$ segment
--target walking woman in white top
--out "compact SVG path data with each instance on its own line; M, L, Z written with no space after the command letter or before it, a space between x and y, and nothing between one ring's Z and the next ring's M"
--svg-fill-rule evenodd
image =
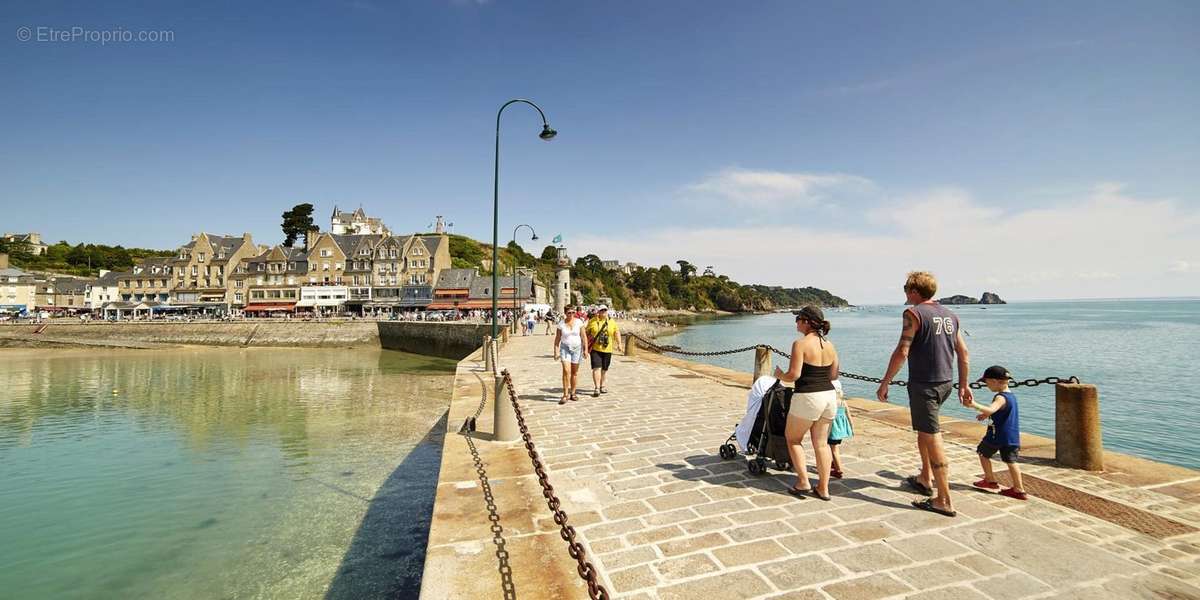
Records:
M559 404L564 404L569 400L577 400L576 390L577 378L580 362L588 358L588 352L583 340L584 321L576 316L575 312L567 309L565 317L558 325L554 343L554 355L560 362L562 369L563 392Z

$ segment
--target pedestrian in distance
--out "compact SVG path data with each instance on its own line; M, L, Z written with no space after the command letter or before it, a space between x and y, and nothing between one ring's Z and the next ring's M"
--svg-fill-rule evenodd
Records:
M611 364L613 352L621 347L620 335L616 322L608 318L608 306L602 305L597 308L593 317L589 319L586 331L588 340L593 381L593 397L597 397L608 392L605 386L606 376Z
M564 404L569 400L578 400L576 393L579 366L582 360L588 358L588 349L583 339L585 324L582 320L575 317L573 313L568 312L566 318L558 324L554 345L554 354L561 364L563 389L559 404Z
M913 507L952 517L956 516L949 493L949 465L944 449L939 420L940 408L953 390L954 365L957 361L959 400L965 406L971 406L973 395L969 385L969 353L959 327L958 316L932 299L938 288L936 278L929 272L910 272L903 286L908 307L902 314L902 333L876 393L878 401L888 402L889 385L907 360L908 370L907 388L912 428L917 432L917 443L922 465L920 473L905 480L906 485L927 498L914 501Z
M798 479L789 491L793 496L804 497L810 495L825 501L830 500L829 485L832 455L828 441L832 424L837 414L837 393L833 382L839 375L839 361L835 346L825 338L831 327L820 308L810 305L795 313L796 330L801 336L792 343L788 371L776 366L774 376L782 383L795 383L785 427L785 435L792 464ZM805 435L810 435L818 474L818 481L815 489L811 484L806 469L806 458L802 443Z
M972 484L977 488L988 490L1001 490L991 466L991 458L998 453L1008 469L1013 486L999 491L1001 495L1020 500L1026 500L1027 496L1017 461L1019 456L1020 440L1019 415L1017 397L1009 390L1010 373L1002 366L996 365L988 368L980 379L994 395L991 404L984 406L972 401L970 407L978 411L977 420L989 420L987 431L977 447L977 451L984 474L983 479Z

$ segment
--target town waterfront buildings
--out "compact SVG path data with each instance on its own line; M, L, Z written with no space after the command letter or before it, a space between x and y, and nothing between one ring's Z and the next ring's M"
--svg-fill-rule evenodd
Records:
M334 209L329 231L309 230L299 247L256 245L249 233L235 235L195 234L171 256L143 258L127 272L101 271L97 279L24 273L5 264L0 273L0 308L15 312L97 312L109 319L161 315L244 315L251 316L307 315L328 316L345 314L375 316L414 310L491 310L491 276L481 276L477 269L452 269L449 238L440 216L434 232L395 236L378 218L368 217L361 208L351 213ZM506 310L532 304L547 306L550 291L536 282L533 269L518 269L515 281L511 273L500 275L499 305Z

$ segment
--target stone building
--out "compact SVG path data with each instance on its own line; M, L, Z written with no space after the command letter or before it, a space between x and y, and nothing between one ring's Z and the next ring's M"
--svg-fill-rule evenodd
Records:
M107 302L121 301L119 282L119 277L129 274L101 269L97 279L89 283L85 291L85 303L89 309L101 309Z
M8 254L0 254L0 313L18 314L34 310L36 305L35 298L35 279L33 275L10 266Z
M337 235L390 235L390 230L382 223L381 219L367 216L361 206L357 210L348 213L340 210L335 205L331 219L330 232Z
M259 255L259 249L254 245L250 233L244 233L241 237L206 234L202 233L192 236L191 241L180 247L176 256L171 260L173 283L170 300L172 304L190 304L200 307L208 306L216 309L227 308L234 300L234 288L229 276L241 261Z
M40 234L36 232L22 233L9 233L5 232L2 239L9 244L23 246L28 253L35 255L41 255L46 253L48 246L41 241Z
M119 274L117 278L117 287L121 302L138 302L149 301L165 303L171 299L170 295L175 286L175 276L171 257L152 257L143 259L136 264L131 271Z

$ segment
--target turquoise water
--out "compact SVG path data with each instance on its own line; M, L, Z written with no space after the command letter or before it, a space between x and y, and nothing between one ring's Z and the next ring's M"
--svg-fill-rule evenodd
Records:
M0 597L25 599L128 598L389 598L416 594L440 457L440 442L428 434L448 407L452 362L386 351L294 349L190 349L158 351L5 350L0 360Z
M1192 370L1200 353L1200 299L1164 299L1061 302L1024 302L998 306L953 306L966 332L973 372L978 376L987 365L1002 364L1018 379L1074 375L1099 387L1105 448L1182 466L1200 468L1200 444L1193 414L1200 401ZM899 336L902 306L874 307L845 312L826 311L833 328L829 338L838 345L843 371L881 377ZM794 319L789 313L699 320L677 334L661 340L688 349L714 350L767 342L786 351L794 337ZM1052 385L1015 389L1021 402L1021 424L1024 431L1054 437L1054 393ZM747 372L753 369L752 352L730 356L692 359ZM844 383L850 395L873 398L876 385L845 379ZM971 419L975 412L947 403L949 415ZM907 402L903 390L893 387L892 397Z

